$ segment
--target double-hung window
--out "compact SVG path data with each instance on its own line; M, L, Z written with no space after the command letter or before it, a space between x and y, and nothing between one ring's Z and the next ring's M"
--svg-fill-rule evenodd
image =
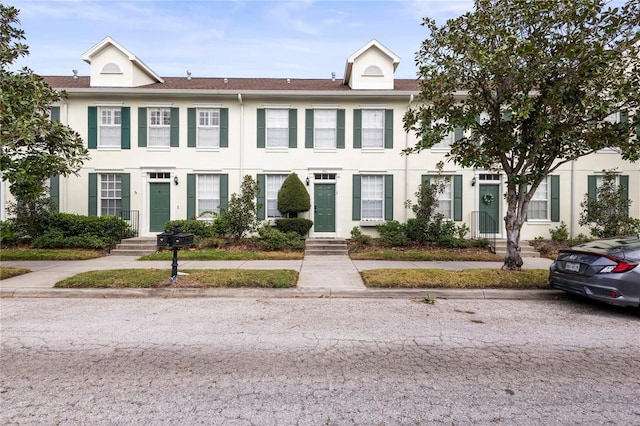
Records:
M213 217L212 213L219 213L220 203L220 175L212 175L202 174L197 176L197 199L196 212L198 217L207 218Z
M266 218L278 218L283 216L278 210L277 206L278 200L278 193L284 181L287 177L287 175L265 175L266 183L265 187L266 189L266 196L265 200L266 204Z
M384 217L384 193L383 176L379 175L363 175L361 178L361 220L382 220Z
M337 140L337 110L329 110L317 109L313 111L314 115L314 148L323 149L335 149Z
M121 108L100 107L100 114L98 142L98 147L109 148L121 148Z
M527 212L527 220L549 220L549 197L550 193L548 179L546 178L541 181L530 201Z
M220 145L220 109L198 109L197 134L197 146L204 148L218 148Z
M364 109L362 112L362 148L384 148L385 118L385 110L372 110Z
M100 174L100 191L99 195L100 203L100 216L111 215L119 215L122 209L122 182L120 174Z
M288 148L289 144L289 109L266 109L266 148Z
M171 127L171 112L170 108L149 108L149 132L148 147L170 147Z
M434 211L434 213L442 215L444 219L451 220L453 219L453 192L452 188L453 184L453 180L451 177L437 176L431 177L431 183L435 184L443 190L437 194L438 207Z

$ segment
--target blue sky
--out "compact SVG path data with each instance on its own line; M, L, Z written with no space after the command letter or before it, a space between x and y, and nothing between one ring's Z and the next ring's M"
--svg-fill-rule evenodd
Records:
M186 69L191 70L193 77L237 77L330 78L332 72L342 79L347 57L374 38L400 57L401 61L395 78L412 78L416 77L415 54L428 33L421 25L423 16L433 18L440 24L472 9L472 0L318 1L145 1L75 1L4 0L4 3L20 9L20 26L25 32L31 54L17 64L27 66L40 75L72 75L72 69L78 69L80 75L89 75L89 66L81 58L82 54L109 35L163 77L186 75Z

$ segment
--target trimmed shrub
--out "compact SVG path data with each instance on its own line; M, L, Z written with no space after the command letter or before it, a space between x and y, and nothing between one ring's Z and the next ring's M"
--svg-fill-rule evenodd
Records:
M106 242L102 239L94 235L74 235L66 238L61 230L50 230L41 236L33 240L31 245L35 248L46 248L50 249L65 248L76 248L97 249L101 249L106 246Z
M276 229L269 226L264 226L258 230L259 237L255 238L259 247L264 250L277 250L286 249L299 250L304 249L304 242L301 238L300 235L295 232L284 233Z
M313 221L308 219L300 218L285 218L283 219L276 219L275 224L278 230L284 233L291 232L295 232L302 237L306 235L313 225Z
M558 227L550 230L549 231L551 235L551 239L556 242L564 242L568 241L569 237L569 233L567 228L567 224L562 221Z
M410 245L410 242L405 233L405 226L401 224L397 221L393 220L377 226L376 227L380 237L381 244L388 247L398 247Z
M164 227L165 232L173 232L176 225L180 232L194 233L194 237L203 238L209 238L221 235L217 233L218 229L219 228L214 225L216 221L207 221L191 219L187 220L176 220L167 222Z
M309 193L307 191L304 185L295 172L289 175L284 181L278 193L277 208L279 212L288 217L293 218L297 217L298 213L309 211L311 206Z

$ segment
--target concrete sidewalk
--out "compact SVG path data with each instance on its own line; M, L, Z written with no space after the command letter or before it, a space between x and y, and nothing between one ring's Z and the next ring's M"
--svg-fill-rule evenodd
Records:
M28 268L30 273L0 281L0 297L7 297L428 297L467 298L527 298L556 297L561 292L541 290L530 291L522 290L450 290L424 289L414 290L392 289L367 289L362 282L359 271L384 268L407 268L460 270L478 268L501 268L502 262L428 262L351 260L348 256L307 256L302 260L179 261L178 270L193 269L286 269L299 271L298 288L292 289L167 288L153 289L53 289L54 283L84 271L143 268L166 269L169 280L172 262L162 261L138 261L136 257L112 255L96 259L81 261L3 261L1 265ZM552 260L537 258L525 258L524 269L548 269Z

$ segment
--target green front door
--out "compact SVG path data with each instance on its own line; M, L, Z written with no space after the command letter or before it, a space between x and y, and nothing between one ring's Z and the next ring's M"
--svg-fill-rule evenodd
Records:
M149 231L154 232L164 232L164 226L170 219L170 183L150 183L150 220Z
M500 186L496 184L479 185L480 208L479 227L480 233L489 234L495 234L499 233L500 202Z
M335 232L335 184L316 184L314 187L314 232Z

